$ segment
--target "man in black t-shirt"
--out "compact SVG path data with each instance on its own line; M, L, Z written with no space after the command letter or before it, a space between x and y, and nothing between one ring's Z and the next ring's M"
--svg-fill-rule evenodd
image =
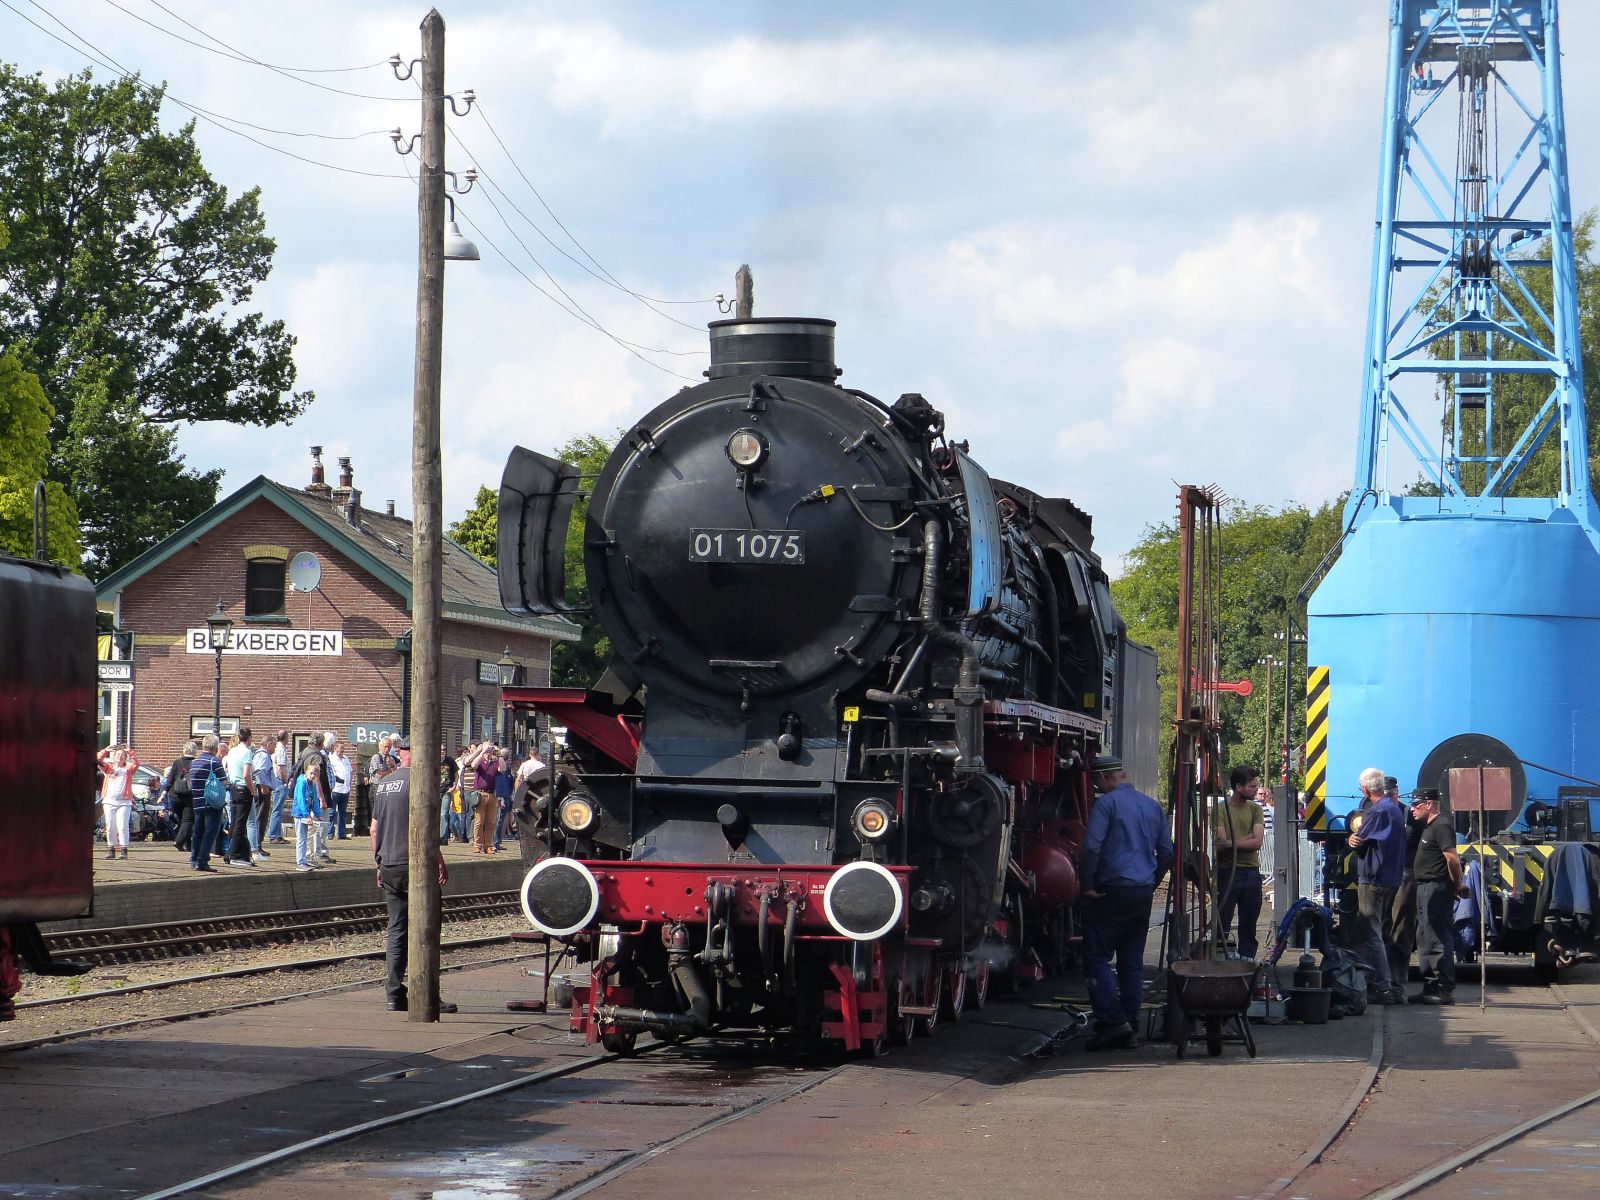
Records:
M407 767L388 771L372 783L370 830L379 888L384 892L388 917L386 949L386 994L390 1011L406 1011L409 1003L406 981L408 951L409 843L409 805L410 771ZM448 871L441 853L438 862L438 883L441 888L448 882ZM440 1002L437 1010L442 1013L454 1013L458 1009L453 1003Z
M1423 826L1412 865L1417 891L1417 947L1424 988L1411 1002L1447 1006L1454 1003L1455 974L1453 921L1454 901L1461 892L1462 868L1457 850L1453 820L1440 812L1438 789L1421 789L1414 795L1410 814Z

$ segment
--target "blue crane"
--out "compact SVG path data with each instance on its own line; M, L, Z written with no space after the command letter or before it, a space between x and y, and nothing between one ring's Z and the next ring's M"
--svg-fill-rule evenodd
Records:
M1554 807L1577 796L1600 774L1600 546L1590 479L1556 0L1392 0L1375 238L1354 484L1345 511L1348 532L1340 556L1308 602L1307 822L1314 831L1356 806L1360 770L1380 766L1405 788L1447 785L1451 767L1480 765L1493 742L1529 803ZM1590 821L1600 830L1599 800Z

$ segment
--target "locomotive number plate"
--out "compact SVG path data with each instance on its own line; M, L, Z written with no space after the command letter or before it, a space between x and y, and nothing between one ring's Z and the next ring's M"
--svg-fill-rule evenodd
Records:
M804 533L799 531L732 529L690 529L689 561L696 562L738 563L766 563L786 565L802 565L805 561Z

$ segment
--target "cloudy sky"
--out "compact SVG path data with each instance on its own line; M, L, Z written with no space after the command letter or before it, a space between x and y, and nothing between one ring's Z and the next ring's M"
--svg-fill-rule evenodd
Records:
M582 432L612 433L705 369L705 325L741 261L755 269L757 314L834 317L844 382L887 398L922 391L993 474L1072 499L1094 513L1099 547L1114 564L1148 526L1174 512L1174 482L1210 482L1248 502L1316 504L1348 486L1353 461L1385 51L1386 0L1311 7L1274 0L952 3L474 3L446 7L448 88L476 90L482 107L450 124L449 167L485 173L459 210L484 259L448 268L444 377L444 490L452 518L497 477L511 443L547 450ZM188 45L154 25L209 46L205 33L268 64L334 69L416 56L422 8L372 2L231 4L170 0L7 0L0 12L0 56L50 77L88 62L17 15L71 41L63 25L180 99L266 128L349 140L246 131L261 143L379 179L307 164L202 121L195 132L214 174L232 190L258 185L279 254L256 305L295 333L300 383L318 398L297 424L265 431L217 425L183 429L181 447L195 466L226 468L225 491L262 471L290 483L306 479L309 443L351 456L368 504L392 498L407 512L415 273L415 189L383 130L419 128L415 90L384 67L295 77ZM1575 204L1600 203L1600 75L1570 66L1600 50L1600 5L1568 4L1564 20ZM696 303L648 305L600 277L608 273L641 296ZM589 317L605 334L537 292L529 279Z

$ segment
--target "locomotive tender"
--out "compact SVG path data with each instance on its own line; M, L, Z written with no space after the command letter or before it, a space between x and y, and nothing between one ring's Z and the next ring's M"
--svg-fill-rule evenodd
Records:
M832 320L749 318L712 323L709 382L681 390L625 433L591 487L583 542L589 603L615 649L610 672L595 690L521 689L568 727L572 757L543 806L548 849L523 882L524 913L537 929L575 945L591 970L573 996L572 1028L621 1050L643 1029L670 1036L718 1027L819 1036L871 1052L984 1000L991 983L1035 979L1071 954L1082 840L1093 799L1087 767L1095 753L1118 751L1147 790L1155 777L1155 655L1127 639L1091 541L1090 518L1071 503L993 479L946 432L943 415L915 393L888 404L837 383ZM518 614L566 612L563 566L567 527L580 482L574 467L518 447L509 457L499 497L498 562L503 605Z
M77 968L52 966L36 924L91 914L95 771L93 757L96 729L95 593L88 580L54 564L0 554L0 1021L14 1015L12 999L20 987L19 960L39 969L76 973Z

